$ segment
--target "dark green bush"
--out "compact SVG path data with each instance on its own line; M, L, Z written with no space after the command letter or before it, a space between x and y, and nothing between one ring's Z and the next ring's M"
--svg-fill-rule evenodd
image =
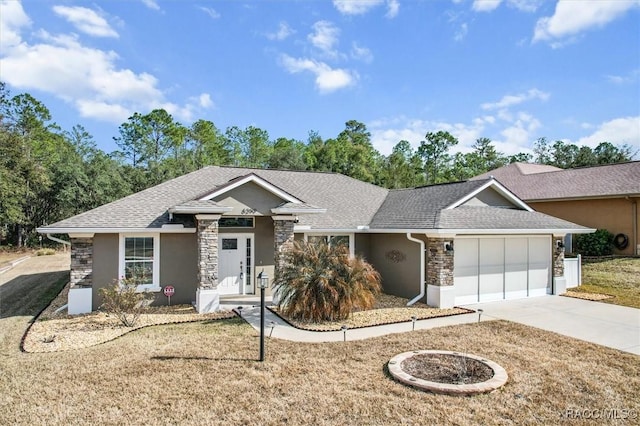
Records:
M605 229L598 229L595 233L589 234L581 234L576 236L575 241L576 252L583 255L590 256L602 256L611 255L613 252L613 241L614 237L612 233Z

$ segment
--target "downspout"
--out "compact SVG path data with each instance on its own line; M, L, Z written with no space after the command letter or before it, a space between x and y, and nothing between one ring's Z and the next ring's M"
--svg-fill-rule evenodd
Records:
M410 232L405 235L409 241L415 242L420 244L420 294L418 295L407 303L407 306L411 306L417 302L425 296L425 245L424 241L412 237Z

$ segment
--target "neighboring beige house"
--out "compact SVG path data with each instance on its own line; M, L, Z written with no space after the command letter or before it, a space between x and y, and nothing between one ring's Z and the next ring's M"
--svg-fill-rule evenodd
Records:
M629 255L640 254L640 238L638 202L640 201L640 161L564 170L552 166L522 163L515 163L491 171L474 178L481 180L492 176L537 211L557 217L592 228L609 230L615 236L618 247L614 249L614 253ZM567 251L571 251L571 237L567 241Z
M410 304L422 299L432 306L447 307L480 301L533 296L564 292L563 247L560 243L567 233L585 233L593 230L534 211L497 181L489 179L400 190L389 190L335 173L270 170L210 166L62 221L37 229L44 234L68 234L71 241L71 288L69 296L69 313L79 313L96 309L101 305L98 289L111 284L120 277L134 278L141 282L140 289L157 292L156 303L166 303L161 288L171 284L175 289L173 303L193 303L200 313L217 310L220 298L256 293L256 276L263 270L273 279L281 253L296 239L319 239L348 245L352 254L361 254L381 273L385 292L411 299Z

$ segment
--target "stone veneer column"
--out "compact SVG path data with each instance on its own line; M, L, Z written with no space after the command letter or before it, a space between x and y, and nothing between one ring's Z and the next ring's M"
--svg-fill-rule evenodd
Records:
M454 251L445 251L445 243L449 243L453 244L454 238L438 236L439 237L428 237L427 248L427 298L428 304L441 308L449 308L453 307L455 302L454 277Z
M218 283L218 221L221 215L204 215L196 215L197 225L198 265L198 287L196 293L196 308L199 313L206 313L215 312L219 307L219 294L217 289Z
M84 314L92 311L93 261L93 234L86 234L76 235L70 234L71 248L70 275L70 287L68 295L68 300L67 311L69 315Z
M563 244L560 248L559 243L564 244L564 236L560 236L554 235L552 239L552 248L553 276L553 289L552 294L557 295L562 294L566 292L566 280L564 276L564 259L565 249Z
M559 242L564 244L564 238L560 237L554 236L552 245L553 255L552 254L553 262L553 277L564 277L564 257L565 251L564 246L560 248L558 246Z
M80 288L85 287L92 287L93 257L93 237L83 238L71 238L71 252L70 275L70 287L76 287Z
M274 259L275 263L274 274L274 281L278 278L280 270L284 263L283 253L293 246L294 236L294 226L296 219L292 216L273 216L274 224ZM273 303L278 305L279 301L278 293L273 293Z

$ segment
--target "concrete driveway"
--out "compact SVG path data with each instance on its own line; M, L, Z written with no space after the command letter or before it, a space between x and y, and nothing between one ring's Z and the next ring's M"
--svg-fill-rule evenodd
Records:
M640 310L633 308L560 296L543 296L516 300L508 300L467 305L465 307L476 310L483 309L482 318L488 317L507 320L519 323L628 352L640 355Z

